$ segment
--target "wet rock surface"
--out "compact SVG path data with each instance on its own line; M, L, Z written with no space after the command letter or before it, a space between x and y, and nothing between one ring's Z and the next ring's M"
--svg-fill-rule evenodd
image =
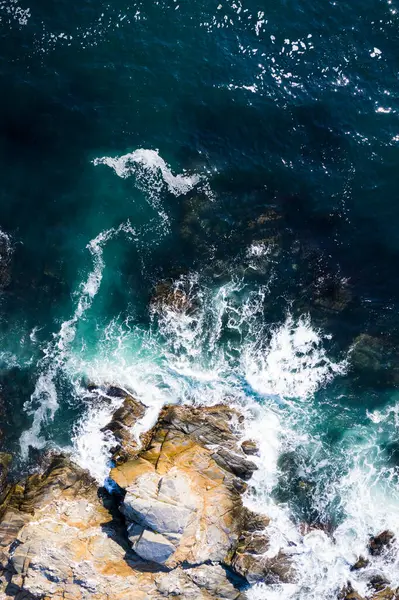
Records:
M0 598L34 599L155 600L168 597L204 599L221 598L232 600L244 599L247 582L261 580L286 581L290 568L285 557L263 558L268 548L267 528L269 520L266 516L256 515L243 506L242 494L256 466L240 446L241 415L229 407L196 408L173 406L164 408L154 428L139 440L133 434L133 425L142 415L143 406L127 394L107 428L116 438L118 461L110 474L120 490L108 500L88 473L62 455L49 457L46 470L16 484L7 483L8 456L0 461L1 502L0 507Z
M394 539L394 533L388 530L385 530L378 535L370 538L369 547L369 551L372 556L380 555L381 554L388 549L390 545Z

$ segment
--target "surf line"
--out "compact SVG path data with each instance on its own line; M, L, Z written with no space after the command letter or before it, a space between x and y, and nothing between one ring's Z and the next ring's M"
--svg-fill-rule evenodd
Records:
M105 264L103 253L105 245L114 238L123 233L130 239L137 241L137 232L127 220L116 228L111 228L102 232L89 242L86 247L92 256L93 266L86 280L81 282L75 294L77 301L73 316L68 320L63 322L58 332L53 334L53 338L46 346L43 351L44 356L37 362L40 373L33 392L30 398L23 406L28 415L33 416L33 421L31 427L22 433L20 440L21 453L23 458L27 458L30 447L41 449L45 447L46 441L45 437L41 435L42 424L47 421L52 421L59 406L55 381L56 376L65 363L67 352L76 335L77 324L91 306L94 298L97 294L101 285Z

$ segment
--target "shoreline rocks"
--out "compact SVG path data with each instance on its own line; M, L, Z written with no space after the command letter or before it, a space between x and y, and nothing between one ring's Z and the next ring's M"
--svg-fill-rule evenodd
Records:
M111 472L118 491L110 497L100 489L88 473L62 455L50 457L47 468L16 484L7 483L6 474L9 458L3 457L1 474L0 535L0 598L35 600L158 600L172 598L244 600L247 583L263 579L284 580L284 565L277 556L278 568L263 556L268 548L267 528L269 518L253 513L244 507L242 497L256 465L250 458L255 449L250 443L246 454L240 444L241 415L227 406L202 407L168 406L163 409L155 426L138 440L132 434L133 424L143 415L144 407L126 393L123 402L106 428L115 438L115 465Z
M257 467L254 461L258 449L253 441L242 441L243 416L234 409L224 405L200 408L174 405L164 407L155 425L138 439L134 434L134 425L144 414L144 407L124 390L107 388L106 397L121 398L121 404L104 430L115 436L114 465L110 474L115 485L113 494L100 487L87 472L62 455L48 456L42 473L36 473L17 483L12 483L6 478L11 456L0 454L0 599L29 600L186 600L245 600L247 586L261 581L267 584L295 583L296 575L292 556L280 551L277 555L271 556L268 532L269 517L251 511L243 505L243 497L250 479ZM351 572L362 570L368 583L368 600L399 600L399 590L392 589L386 579L374 572L367 576L370 558L386 554L394 541L393 533L387 530L370 538L367 557L359 557ZM336 598L343 600L365 600L349 582Z

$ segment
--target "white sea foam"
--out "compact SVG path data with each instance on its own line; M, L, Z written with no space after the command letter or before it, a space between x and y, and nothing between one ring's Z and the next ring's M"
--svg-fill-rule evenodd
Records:
M322 344L323 338L320 332L312 328L309 317L301 317L296 323L290 315L283 325L273 329L270 341L260 338L246 345L242 357L243 368L248 381L254 390L261 394L272 394L285 398L306 398L313 394L318 388L332 380L335 375L344 372L345 367L344 363L336 364L328 358Z
M72 459L83 468L88 470L101 486L108 476L109 472L108 458L113 445L115 444L115 439L110 431L103 431L103 428L110 422L112 415L119 407L122 401L120 398L113 398L103 394L104 401L101 403L89 404L84 416L75 426L74 433L72 439L73 448L71 454ZM101 389L92 400L101 398ZM82 390L83 394L87 395L87 390Z
M128 221L117 228L113 228L100 233L97 237L90 241L87 247L92 257L93 267L86 280L82 282L76 294L77 300L75 309L71 318L63 323L54 338L43 350L44 355L38 365L41 372L36 383L34 391L29 401L25 403L25 409L33 418L32 427L21 434L20 443L23 456L27 456L30 447L43 448L47 442L41 434L42 424L53 419L59 406L55 381L56 376L67 360L67 352L75 337L77 324L89 308L100 287L105 265L103 257L103 249L105 244L118 234L123 233L131 237L135 237L135 232Z
M133 176L137 187L143 192L148 202L158 213L164 228L168 226L169 219L162 205L162 194L166 189L175 196L185 195L197 186L211 197L210 189L205 175L191 174L185 172L174 175L171 168L159 154L158 150L145 149L141 148L116 158L107 156L94 159L93 165L106 165L113 169L118 176L122 178Z
M155 191L160 192L165 184L170 192L176 196L184 194L190 191L196 185L200 182L201 178L194 174L190 175L185 173L174 175L171 169L160 155L157 150L143 149L138 149L130 153L116 158L106 157L98 158L93 161L94 165L104 164L114 169L115 173L120 177L124 178L134 175L141 186L147 191Z

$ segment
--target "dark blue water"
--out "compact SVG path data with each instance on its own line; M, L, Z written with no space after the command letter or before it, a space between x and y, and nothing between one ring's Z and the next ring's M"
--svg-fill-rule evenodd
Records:
M194 402L236 401L245 406L258 405L271 412L258 420L257 431L276 440L276 455L265 449L270 468L255 485L277 506L276 520L284 531L281 508L297 526L303 521L336 529L336 550L312 547L314 577L286 598L331 598L348 576L350 545L363 549L374 528L399 527L396 498L398 460L397 387L399 382L398 185L399 134L399 8L394 0L353 2L225 2L92 2L0 0L0 230L1 421L3 448L13 450L19 470L29 468L48 445L71 449L79 457L99 434L101 419L87 396L86 382L124 384L154 407L166 401ZM151 301L158 282L169 280L191 297L195 314L159 313ZM100 477L106 449L86 463ZM282 590L261 589L259 598L283 597ZM375 485L379 488L359 506L354 499ZM320 562L322 556L332 556L328 568ZM308 495L299 483L309 478Z

